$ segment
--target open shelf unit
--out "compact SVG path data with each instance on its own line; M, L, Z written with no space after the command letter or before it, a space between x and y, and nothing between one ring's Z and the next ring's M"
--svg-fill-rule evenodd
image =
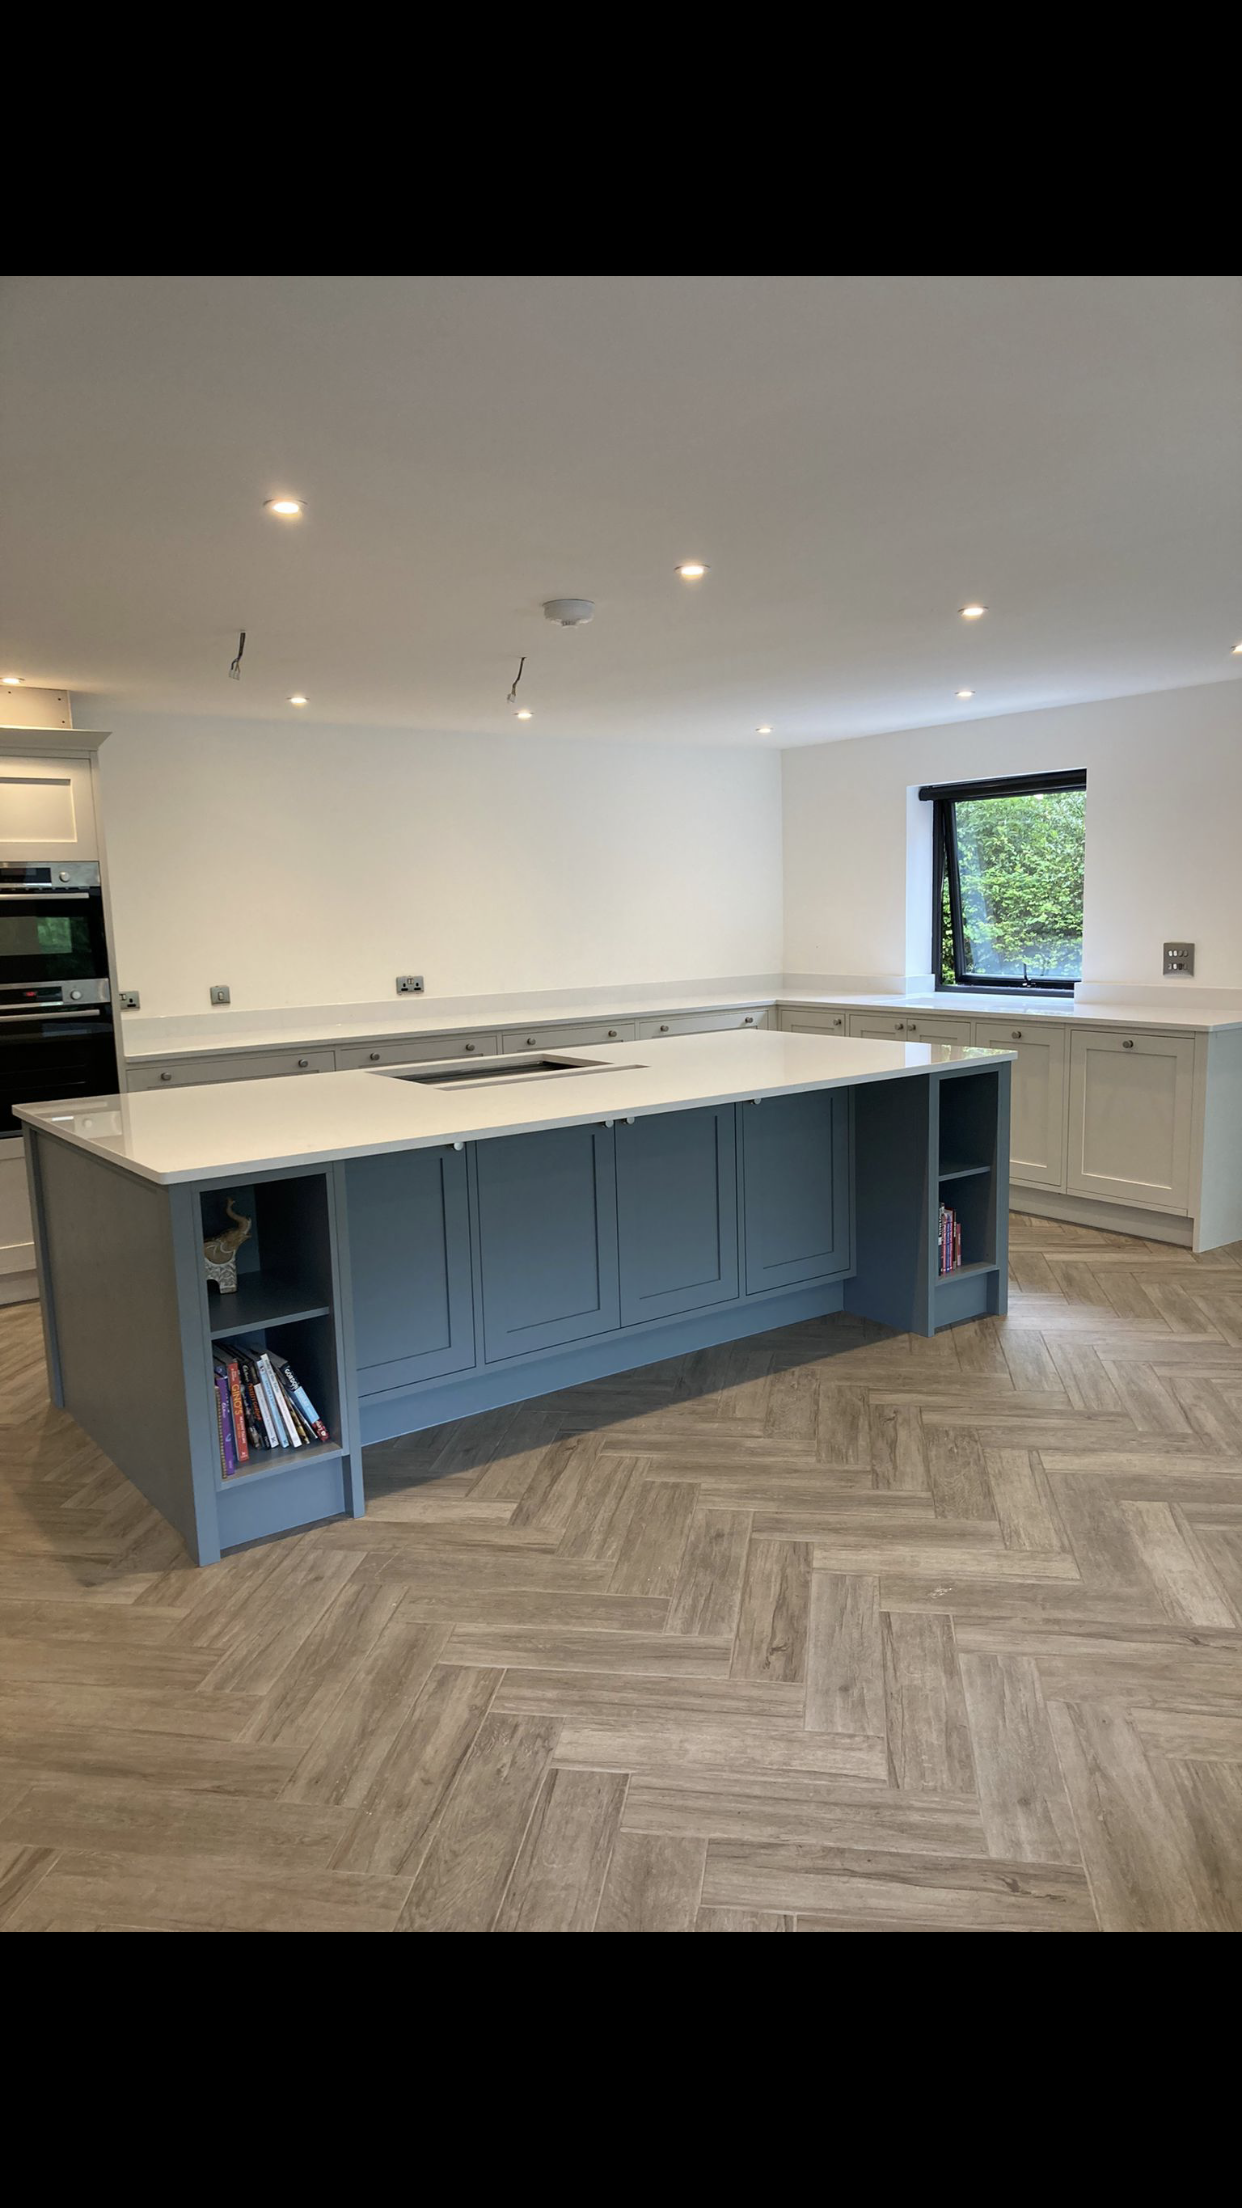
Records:
M988 1277L999 1272L1006 1215L1001 1203L998 1170L998 1137L1001 1076L996 1068L980 1068L937 1083L933 1131L936 1181L935 1227L932 1250L934 1308L956 1316L970 1315L963 1305L976 1304ZM960 1229L962 1257L960 1264L941 1272L938 1224L941 1204L951 1211Z
M201 1275L203 1384L207 1390L211 1447L210 1474L220 1546L226 1548L292 1524L350 1509L360 1498L347 1379L341 1267L336 1243L337 1183L332 1168L274 1174L198 1189L191 1198L196 1249L234 1224L226 1205L251 1221L250 1234L237 1248L237 1288L225 1294ZM213 1359L239 1350L256 1357L269 1350L285 1358L328 1433L328 1439L281 1447L256 1447L251 1435L248 1456L227 1474L221 1456Z
M1006 1306L1009 1064L995 1061L956 1062L931 1069L928 1083L877 1083L855 1091L852 1118L854 1165L855 1272L845 1291L845 1306L900 1330L929 1335L964 1320L1003 1312ZM962 1225L962 1264L950 1273L939 1273L939 1215L942 1202L957 1213Z

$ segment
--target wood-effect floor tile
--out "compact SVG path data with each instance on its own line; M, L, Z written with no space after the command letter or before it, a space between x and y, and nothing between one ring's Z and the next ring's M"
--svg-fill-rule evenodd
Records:
M938 1931L1233 1931L1242 1915L1242 1246L1207 1254L1015 1214L1011 1312L923 1340L838 1314L377 1445L366 1453L370 1510L194 1569L168 1526L46 1395L37 1310L0 1309L0 1924L5 1930Z

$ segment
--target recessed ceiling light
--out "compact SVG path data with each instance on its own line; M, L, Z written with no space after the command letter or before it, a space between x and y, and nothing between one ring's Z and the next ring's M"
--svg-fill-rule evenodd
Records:
M308 699L303 694L296 694L289 697L288 702L295 707L305 707L308 703Z
M1232 649L1232 656L1242 656L1242 642L1238 642ZM11 680L16 678L5 678Z
M687 561L678 565L676 572L683 580L698 580L705 576L709 570L705 563L698 561Z
M518 708L516 712L516 717L520 720L528 720L532 718L533 714L531 709L523 708Z
M304 503L300 500L289 496L267 499L264 503L264 510L283 518L300 518L304 512Z
M21 686L24 679L16 675L9 675L2 678L4 686Z
M973 698L974 694L973 690L969 689L960 689L955 692L955 697L960 700L967 700Z
M981 617L987 613L987 607L979 603L970 603L959 609L961 617L968 620L973 620Z
M764 735L769 734L773 732L771 724L762 724L756 729L756 733Z

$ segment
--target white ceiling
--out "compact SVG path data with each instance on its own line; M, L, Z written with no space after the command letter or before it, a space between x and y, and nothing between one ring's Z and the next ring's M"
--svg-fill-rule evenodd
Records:
M151 710L520 734L504 699L522 652L531 736L752 744L763 721L782 746L1228 678L1242 625L1242 285L1226 277L49 277L9 280L2 291L4 672ZM566 633L543 621L541 601L565 593L597 600L594 623ZM263 515L262 500L285 490L307 500L306 520L286 526ZM226 680L240 627L249 632L242 683ZM712 565L697 587L672 573L690 555ZM979 597L987 619L964 625L956 609Z

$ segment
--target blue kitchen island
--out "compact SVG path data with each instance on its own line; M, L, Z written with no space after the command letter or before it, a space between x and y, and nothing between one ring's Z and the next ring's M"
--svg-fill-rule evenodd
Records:
M1009 1052L792 1034L728 1032L474 1062L334 1073L22 1107L52 1395L183 1535L197 1563L256 1539L364 1508L364 1445L713 1344L844 1310L921 1335L1006 1306ZM325 1432L297 1447L256 1448L232 1471L223 1462L213 1360L268 1350L293 1366ZM209 1283L202 1251L239 1215L251 1222L228 1293ZM956 1221L951 1270L944 1270L941 1213Z

